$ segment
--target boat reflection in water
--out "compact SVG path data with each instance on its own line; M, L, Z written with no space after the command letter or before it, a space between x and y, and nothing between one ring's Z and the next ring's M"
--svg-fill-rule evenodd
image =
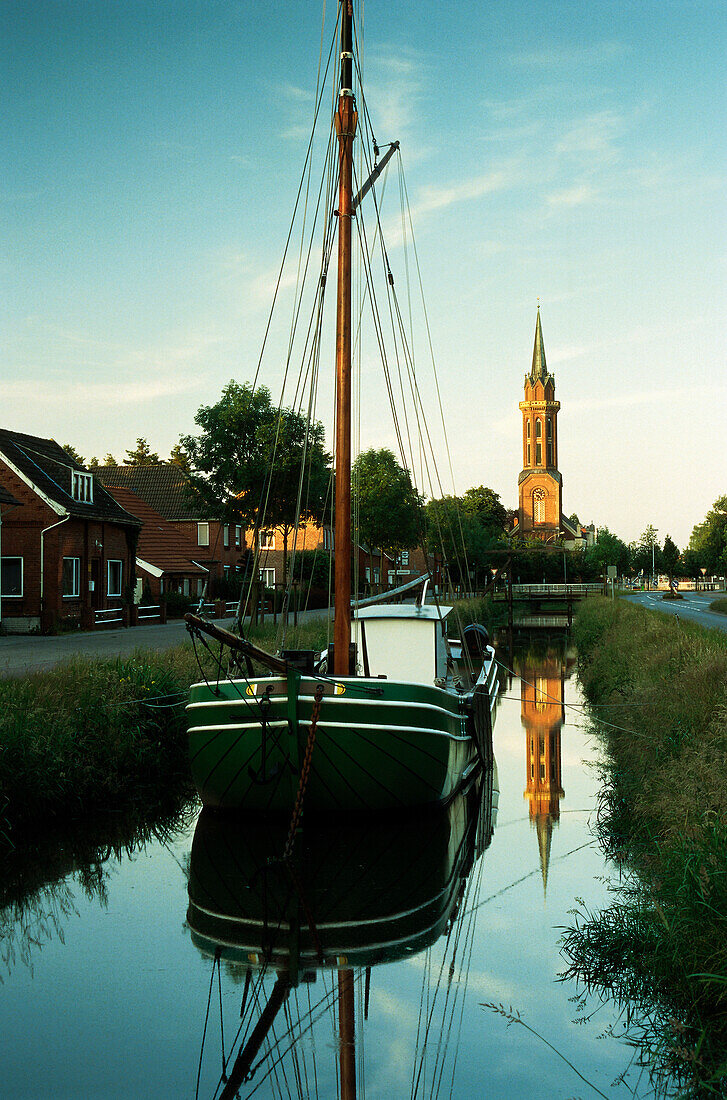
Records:
M492 838L497 804L496 768L490 767L445 807L393 819L315 821L305 825L288 860L282 859L287 829L276 821L238 818L205 809L198 820L191 853L188 920L194 946L215 960L211 984L223 963L244 985L240 1031L230 1052L223 1051L224 1070L214 1093L223 1100L236 1096L248 1080L251 1091L287 1057L296 1065L305 1054L303 1039L321 1016L333 1011L337 1017L339 1089L343 1100L356 1096L355 995L361 999L359 1025L368 1017L371 967L408 958L427 949L446 933L449 982L463 960L454 956L469 949L474 928L472 891L478 888L482 864L477 862ZM418 1056L424 1057L426 1034L417 1039ZM453 1013L457 997L447 994L448 1011ZM459 935L464 919L468 922L467 935ZM295 993L303 985L308 992L299 998Z

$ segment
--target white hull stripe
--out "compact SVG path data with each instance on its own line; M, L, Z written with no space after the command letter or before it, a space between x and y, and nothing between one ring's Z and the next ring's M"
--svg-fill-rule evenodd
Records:
M351 730L355 732L394 733L421 735L428 735L436 737L443 737L451 741L472 743L472 739L468 736L460 736L441 730L425 727L414 726L363 724L358 722L354 726L340 725L336 723L318 721L317 729L328 729L342 732ZM204 725L192 727L188 730L189 734L195 733L216 732L222 733L241 732L257 732L261 729L259 723L231 723L222 725ZM268 722L268 728L287 728L287 722Z

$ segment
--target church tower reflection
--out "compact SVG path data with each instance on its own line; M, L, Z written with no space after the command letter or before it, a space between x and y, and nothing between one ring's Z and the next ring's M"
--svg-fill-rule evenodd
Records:
M550 650L545 654L536 656L526 655L515 666L521 681L521 721L526 733L526 788L523 796L529 801L529 816L536 829L544 894L546 894L553 827L560 818L560 802L564 796L561 774L561 730L564 720L564 686L569 666L565 654Z

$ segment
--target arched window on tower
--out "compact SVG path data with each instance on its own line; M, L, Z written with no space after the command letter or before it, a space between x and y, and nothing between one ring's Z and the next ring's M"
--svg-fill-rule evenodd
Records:
M545 491L542 487L537 487L533 492L533 520L534 524L545 524L545 504L547 495Z
M535 425L535 437L536 441L535 448L535 462L536 466L542 466L542 444L541 440L542 432L542 421L538 418Z
M531 458L531 425L529 419L526 424L526 466L530 466Z
M553 454L553 421L551 416L547 416L547 464L550 468L554 465Z

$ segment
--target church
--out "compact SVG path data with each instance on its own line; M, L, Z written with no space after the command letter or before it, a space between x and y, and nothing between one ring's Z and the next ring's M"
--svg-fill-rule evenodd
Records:
M555 397L555 379L547 367L540 315L540 304L538 308L531 370L524 378L524 396L519 405L522 415L522 449L523 467L518 478L518 510L512 533L550 543L557 543L570 550L592 543L594 531L573 523L563 514L562 499L562 478L558 468L558 414L561 406Z

